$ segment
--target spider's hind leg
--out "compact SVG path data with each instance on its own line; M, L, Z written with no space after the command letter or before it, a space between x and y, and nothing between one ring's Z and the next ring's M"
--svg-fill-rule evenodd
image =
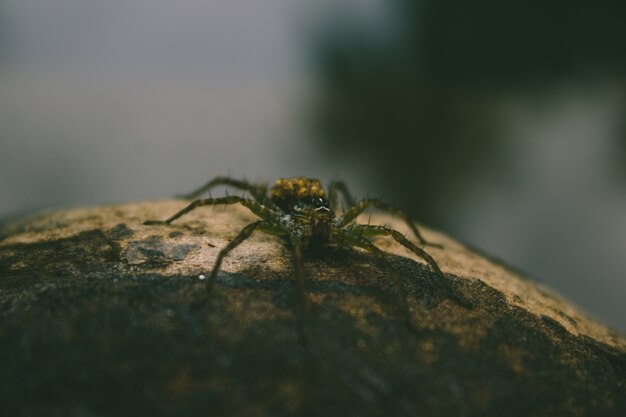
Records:
M467 308L472 308L474 304L452 287L444 275L436 261L426 252L417 246L398 231L384 226L362 225L355 225L353 230L365 236L390 236L397 242L413 253L427 262L435 272L438 279L438 283L445 292L460 305Z
M219 176L214 178L199 188L190 193L179 196L179 198L192 200L209 191L213 188L219 186L228 186L249 192L250 194L257 202L262 203L266 201L266 193L267 187L264 185L256 185L244 180L239 180L223 176Z
M407 214L401 211L379 199L365 199L356 204L343 215L340 222L340 227L346 226L357 218L361 213L370 208L375 208L398 217L403 220L413 233L419 242L421 244L436 247L442 247L441 245L428 242L423 237L415 224Z
M199 207L211 205L226 205L240 203L249 209L255 214L263 219L267 220L272 218L275 216L275 212L256 201L236 196L230 196L226 197L202 199L194 201L190 204L164 221L156 220L149 220L144 222L145 225L169 224L180 217Z

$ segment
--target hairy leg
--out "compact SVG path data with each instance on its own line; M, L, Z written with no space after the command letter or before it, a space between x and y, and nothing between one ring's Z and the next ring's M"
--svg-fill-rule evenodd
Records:
M204 193L209 191L213 188L219 186L228 186L249 192L252 197L259 203L264 203L266 199L266 185L256 185L243 180L239 180L223 176L219 176L214 178L201 187L188 194L180 196L182 198L191 200L195 199Z
M345 204L346 204L345 209L350 209L354 205L354 201L350 192L346 184L342 181L332 181L328 187L328 198L332 208L336 211L338 210L338 194L340 194Z
M249 209L255 214L265 220L269 220L276 216L275 212L256 201L236 196L228 196L230 197L213 198L196 200L164 221L154 220L149 220L144 222L145 225L169 224L180 217L199 207L211 205L226 205L240 203Z
M417 246L398 231L385 226L363 225L355 225L351 230L365 237L380 236L389 236L410 251L427 262L435 272L441 287L459 304L467 308L473 308L472 303L450 286L448 282L436 261L426 252Z
M247 226L242 229L240 233L234 238L219 252L210 275L206 284L207 290L211 290L214 284L222 262L226 255L251 236L256 229L263 226L265 222L263 221L258 221L247 225Z
M385 212L387 212L398 217L404 221L416 237L420 244L433 246L437 247L441 247L441 245L429 243L422 236L417 227L407 214L386 203L379 199L365 199L355 205L344 214L340 221L340 227L346 226L357 218L361 213L370 208L376 208Z

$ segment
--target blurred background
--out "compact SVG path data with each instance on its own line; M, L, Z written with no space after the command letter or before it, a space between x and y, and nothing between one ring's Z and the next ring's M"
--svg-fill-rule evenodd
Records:
M412 216L528 273L622 332L626 332L626 123L626 6L617 1L377 0L179 0L175 2L148 0L0 0L0 223L51 207L72 207L167 197L191 190L218 174L269 182L280 176L303 175L347 181L357 196L378 196L407 210Z

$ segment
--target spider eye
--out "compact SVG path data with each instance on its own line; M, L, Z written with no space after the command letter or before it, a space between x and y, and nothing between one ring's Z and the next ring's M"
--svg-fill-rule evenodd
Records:
M312 197L311 200L311 204L316 208L322 207L324 204L322 199L318 197Z

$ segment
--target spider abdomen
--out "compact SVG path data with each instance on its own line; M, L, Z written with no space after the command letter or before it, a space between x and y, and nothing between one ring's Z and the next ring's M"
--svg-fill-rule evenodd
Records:
M312 198L324 199L326 194L319 180L314 178L298 177L277 179L270 191L270 197L274 203L286 213L292 212L294 208L300 201Z

